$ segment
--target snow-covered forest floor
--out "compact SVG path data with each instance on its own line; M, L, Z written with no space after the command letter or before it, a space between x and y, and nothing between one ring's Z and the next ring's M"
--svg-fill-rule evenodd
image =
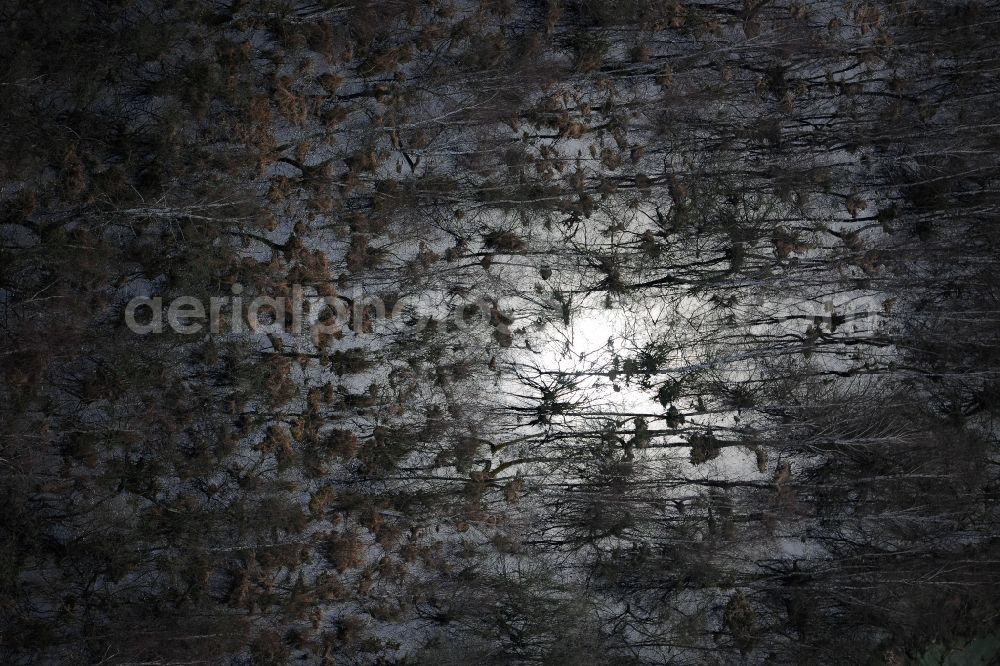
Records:
M997 502L998 328L998 159L997 2L786 0L443 0L142 2L14 2L0 7L0 491L0 662L15 664L987 664L999 659Z

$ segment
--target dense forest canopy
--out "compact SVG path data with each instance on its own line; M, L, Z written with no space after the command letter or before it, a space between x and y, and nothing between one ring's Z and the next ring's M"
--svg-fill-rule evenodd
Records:
M434 0L6 1L0 4L0 654L3 664L595 664L988 664L1000 659L1000 541L997 419L1000 414L1000 77L1000 2L917 0Z

